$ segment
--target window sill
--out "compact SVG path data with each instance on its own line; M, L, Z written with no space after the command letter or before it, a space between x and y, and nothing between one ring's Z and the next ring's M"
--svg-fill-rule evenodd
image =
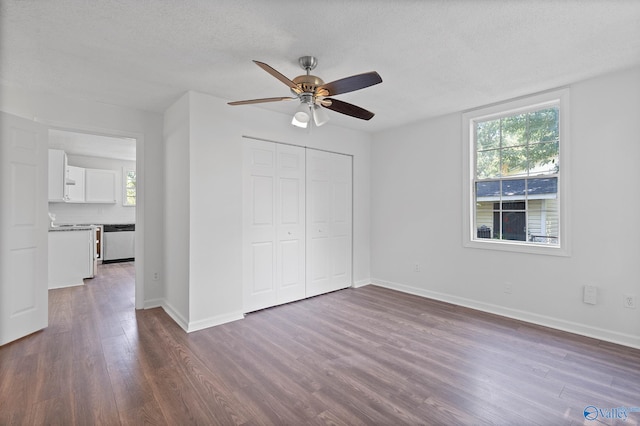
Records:
M499 241L488 240L484 241L474 240L470 240L463 243L464 247L469 248L500 251L519 253L556 256L569 257L570 253L568 249L560 246L547 246L524 243L519 242Z

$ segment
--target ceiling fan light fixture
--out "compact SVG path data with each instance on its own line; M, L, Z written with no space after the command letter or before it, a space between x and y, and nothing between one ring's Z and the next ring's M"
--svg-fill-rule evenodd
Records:
M312 56L304 56L299 58L299 63L306 73L291 80L267 64L259 61L254 60L255 64L287 86L291 91L293 96L287 97L274 97L228 102L229 105L242 105L299 99L300 103L292 119L292 125L303 128L317 127L325 124L330 119L324 108L329 109L333 111L363 120L370 120L375 114L357 106L334 98L334 96L358 90L381 83L382 79L377 72L372 71L343 78L326 83L320 78L309 73L317 66L317 59Z
M323 125L329 121L329 116L323 108L319 106L314 106L312 112L313 110L313 116L315 125L319 127Z
M293 125L298 127L305 128L307 127L311 118L310 112L309 105L305 103L301 103L293 117L292 122Z
M305 122L297 120L296 116L297 114L293 117L291 124L297 127L303 128L307 128L308 124L308 120Z

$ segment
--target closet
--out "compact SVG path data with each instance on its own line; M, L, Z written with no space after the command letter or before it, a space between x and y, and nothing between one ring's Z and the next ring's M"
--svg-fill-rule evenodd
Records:
M244 311L249 312L348 287L352 284L352 156L277 143L245 138L243 148L243 277Z

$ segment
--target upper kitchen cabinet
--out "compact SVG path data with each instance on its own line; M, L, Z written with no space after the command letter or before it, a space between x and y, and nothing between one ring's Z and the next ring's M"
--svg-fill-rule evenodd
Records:
M85 171L85 203L116 203L116 170L111 170L93 169L87 168Z
M67 176L67 181L71 181L75 183L72 185L67 185L67 197L66 202L73 203L85 203L85 169L80 167L72 166L67 166L66 170Z
M67 156L65 151L56 149L48 149L48 197L50 202L63 202L67 201L68 193L68 188L73 182L68 180L67 175Z

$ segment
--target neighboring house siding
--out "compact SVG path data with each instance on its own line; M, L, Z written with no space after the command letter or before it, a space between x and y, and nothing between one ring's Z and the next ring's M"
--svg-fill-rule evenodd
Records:
M491 229L491 238L495 237L494 236L493 221L493 209L490 203L483 203L482 206L478 206L476 213L477 217L476 223L478 228L485 226Z
M544 236L559 236L559 223L557 199L537 199L535 200L529 200L528 223L528 231L529 235ZM494 237L495 231L493 228L494 223L493 218L494 211L491 203L483 203L477 207L476 214L476 222L477 228L485 226L491 229L491 238Z
M546 222L544 225L542 222L543 218L544 200L529 200L528 205L529 208L528 213L528 235L546 235L545 230Z
M546 211L547 209L546 224L547 230L546 235L551 236L559 236L559 232L558 199L547 199L546 202Z

